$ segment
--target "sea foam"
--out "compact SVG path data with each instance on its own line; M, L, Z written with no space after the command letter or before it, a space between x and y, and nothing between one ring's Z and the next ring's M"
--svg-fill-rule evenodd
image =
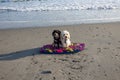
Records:
M105 9L103 10L112 9L120 9L120 0L93 0L95 1L91 0L29 0L31 1L23 0L6 0L6 1L4 0L4 1L0 3L0 10L15 11L45 11L60 10L101 10Z

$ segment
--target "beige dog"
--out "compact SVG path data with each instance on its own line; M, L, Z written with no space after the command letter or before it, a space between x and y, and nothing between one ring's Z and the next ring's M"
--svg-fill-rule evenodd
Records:
M69 47L71 44L70 37L70 33L66 30L64 30L61 34L61 35L62 40L61 38L62 42L63 47Z

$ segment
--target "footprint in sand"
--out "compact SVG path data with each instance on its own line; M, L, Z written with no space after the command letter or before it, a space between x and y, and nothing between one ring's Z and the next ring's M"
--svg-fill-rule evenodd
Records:
M60 59L58 60L64 61L68 61L68 59Z
M35 57L31 58L31 62L32 60L31 64L37 64L39 62L37 61L33 58Z
M3 75L1 78L0 76L0 80L3 80L4 79Z
M111 45L111 42L108 42L108 45Z
M80 60L72 60L72 62L80 62Z
M117 47L117 49L120 49L120 47Z
M99 65L98 63L98 67L101 67L100 63Z
M42 80L42 78L39 78L39 80Z
M96 34L96 37L100 35L98 34Z
M53 77L53 80L56 80L56 77Z
M102 48L106 50L110 48L108 47L104 47L105 48Z
M97 48L97 53L99 53L103 50L101 48Z
M107 76L107 75L105 71L104 72L104 76L108 77Z
M83 66L78 65L75 65L71 66L71 69L78 70L79 68L80 72L82 72Z
M99 29L99 27L96 27L96 29Z

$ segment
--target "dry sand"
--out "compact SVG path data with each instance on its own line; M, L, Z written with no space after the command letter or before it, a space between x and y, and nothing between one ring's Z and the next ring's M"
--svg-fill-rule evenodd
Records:
M49 27L43 28L34 28L18 29L0 30L0 80L120 80L120 22L115 22L117 23L112 23L92 24L85 24L69 26L52 27L48 28ZM51 34L54 29L65 30L63 29L68 30L71 34L71 41L74 42L81 42L86 44L86 47L84 51L74 54L64 54L60 55L50 54L40 54L39 52L39 48L46 44L54 42L53 41L52 36Z

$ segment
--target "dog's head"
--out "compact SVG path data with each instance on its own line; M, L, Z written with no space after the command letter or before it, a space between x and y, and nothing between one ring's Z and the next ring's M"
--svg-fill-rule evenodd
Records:
M60 39L61 35L61 31L59 30L54 30L52 33L53 38L56 39Z
M70 33L66 30L65 29L62 33L62 39L70 39Z

